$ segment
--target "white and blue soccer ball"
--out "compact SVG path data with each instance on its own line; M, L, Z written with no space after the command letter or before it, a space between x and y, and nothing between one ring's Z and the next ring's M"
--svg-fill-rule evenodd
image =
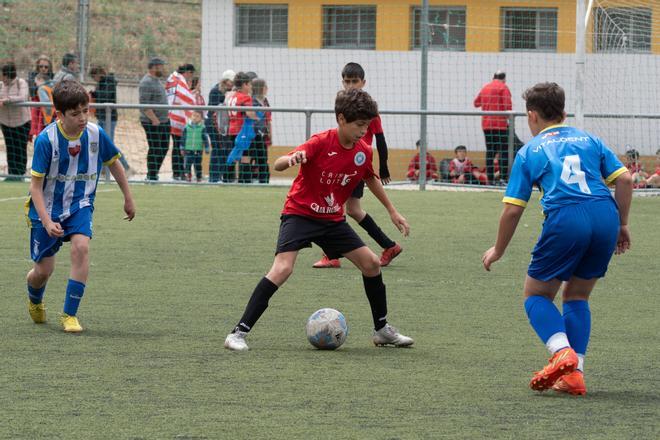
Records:
M331 308L323 308L313 313L309 318L306 325L306 332L309 342L315 347L319 349L332 350L339 348L346 340L348 333L348 327L344 315L340 312Z

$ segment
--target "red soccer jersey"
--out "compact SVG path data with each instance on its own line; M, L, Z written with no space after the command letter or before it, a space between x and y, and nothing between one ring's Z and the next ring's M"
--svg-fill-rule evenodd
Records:
M372 165L372 148L361 140L356 143L352 149L346 149L339 143L337 129L331 129L314 135L306 142L292 151L306 151L307 162L300 165L300 169L287 196L282 214L291 214L332 221L344 221L344 204L360 181L375 175Z
M234 111L229 111L229 135L232 136L238 135L242 127L244 118L245 117L244 112ZM229 99L226 105L231 107L240 106L252 106L252 99L250 96L243 93L237 90Z
M372 145L374 135L383 133L383 130L380 116L379 115L372 119L365 134L362 139L368 146Z

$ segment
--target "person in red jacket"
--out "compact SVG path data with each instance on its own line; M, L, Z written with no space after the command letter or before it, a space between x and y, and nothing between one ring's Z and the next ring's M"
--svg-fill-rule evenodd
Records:
M418 181L420 172L420 155L419 151L420 147L420 140L416 141L417 153L411 160L408 167L407 178L412 181ZM426 177L427 181L432 180L438 179L438 169L436 161L434 157L427 151L426 156Z
M486 165L487 177L489 182L494 182L494 171L493 160L496 153L499 153L500 159L500 163L501 179L506 180L508 176L508 121L506 116L488 115L482 116L482 128L485 136L486 150ZM485 111L507 111L512 110L512 106L511 93L505 82L506 78L505 72L498 70L494 75L493 80L482 87L474 102L474 106Z

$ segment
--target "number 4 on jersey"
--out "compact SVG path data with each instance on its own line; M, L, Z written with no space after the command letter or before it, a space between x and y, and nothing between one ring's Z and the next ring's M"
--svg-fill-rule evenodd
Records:
M561 176L562 181L568 184L578 184L581 192L588 194L592 194L588 186L585 174L581 169L580 159L579 155L569 155L564 158L563 164L563 168Z

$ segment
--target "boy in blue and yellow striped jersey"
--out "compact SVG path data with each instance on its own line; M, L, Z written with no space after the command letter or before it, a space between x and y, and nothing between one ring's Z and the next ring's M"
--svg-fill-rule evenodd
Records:
M88 122L89 102L88 94L82 85L74 80L57 83L53 90L53 102L58 120L47 126L36 139L31 173L30 196L25 204L30 228L30 253L35 265L27 275L28 304L31 317L36 324L47 321L43 299L46 284L54 269L56 254L64 241L71 241L71 270L64 303L64 313L60 320L65 332L77 333L83 330L76 316L80 301L84 293L89 267L89 242L92 236L92 214L98 179L102 165L108 166L124 196L124 210L129 221L135 216L135 208L123 168L118 160L120 153L103 129L94 123Z
M584 131L564 125L564 90L555 83L540 83L524 92L530 130L535 137L517 153L503 202L505 206L500 220L496 244L484 253L482 260L486 270L504 255L535 184L542 192L541 203L545 216L542 232L533 251L524 286L525 308L531 325L552 355L549 364L534 375L530 383L532 389L542 391L550 388L576 395L587 393L583 375L584 359L589 339L591 318L588 299L598 279L604 276L613 253L624 253L630 246L630 234L627 224L632 195L632 180L629 172L610 149L598 138ZM552 302L563 282L563 316ZM610 182L615 184L614 199L607 186Z

